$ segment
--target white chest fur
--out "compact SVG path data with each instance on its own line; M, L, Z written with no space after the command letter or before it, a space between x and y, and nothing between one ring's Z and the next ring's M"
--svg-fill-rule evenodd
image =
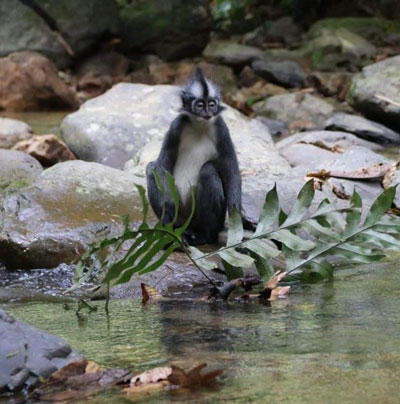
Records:
M216 138L215 126L207 122L192 122L182 131L180 141L177 160L174 169L174 176L176 185L180 195L181 202L184 206L189 200L191 187L198 185L200 168L207 162L213 160L217 157Z

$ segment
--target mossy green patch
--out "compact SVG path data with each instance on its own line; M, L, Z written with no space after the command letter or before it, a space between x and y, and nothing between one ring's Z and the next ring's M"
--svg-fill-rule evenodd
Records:
M328 18L319 21L312 26L309 32L311 37L317 37L322 29L336 30L341 28L345 28L366 38L377 38L382 39L383 36L400 31L400 22L387 20L383 18L375 17L347 17L343 18Z

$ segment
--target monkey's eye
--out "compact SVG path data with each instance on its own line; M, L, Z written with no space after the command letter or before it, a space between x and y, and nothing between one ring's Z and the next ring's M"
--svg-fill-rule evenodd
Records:
M204 102L202 101L198 101L196 105L197 107L202 108L204 107Z
M213 108L214 107L216 106L216 102L212 100L208 102L209 107Z

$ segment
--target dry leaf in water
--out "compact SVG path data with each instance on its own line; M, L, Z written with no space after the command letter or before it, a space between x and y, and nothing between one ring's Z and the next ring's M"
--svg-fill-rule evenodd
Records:
M168 378L169 382L173 385L182 386L190 386L204 384L214 381L216 377L222 374L223 370L217 370L202 374L201 371L208 365L205 363L203 363L194 368L190 371L186 373L182 368L176 366L172 366L172 373Z
M144 304L150 300L156 300L161 298L162 296L157 292L155 288L151 286L144 283L141 283L142 299L143 304Z
M172 371L172 367L158 367L142 373L138 375L132 377L130 384L131 387L152 383L156 383L163 380L167 380L170 375L171 375Z

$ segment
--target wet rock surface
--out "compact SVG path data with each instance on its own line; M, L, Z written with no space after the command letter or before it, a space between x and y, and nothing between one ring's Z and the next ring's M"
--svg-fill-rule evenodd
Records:
M362 113L368 118L379 122L389 127L398 132L400 131L400 56L396 56L371 65L364 68L361 73L357 74L353 79L351 87L347 95L347 100L354 108Z
M32 136L32 131L31 127L24 122L13 119L0 117L0 149L9 149L13 147L17 142L24 140L30 139Z
M101 237L111 236L122 229L118 217L128 213L133 220L138 218L141 211L141 206L133 181L121 171L97 164L80 161L69 161L64 163L60 163L44 171L30 186L19 193L11 195L5 198L2 205L0 235L0 260L9 268L53 268L62 263L70 263L77 259L88 245Z
M71 362L83 358L80 354L73 350L67 342L62 339L44 331L39 330L27 324L18 321L4 311L0 309L0 336L1 340L0 349L0 392L17 391L34 386L39 380L39 378L46 378L59 369Z
M0 59L0 109L12 111L38 110L49 109L74 109L77 105L77 101L74 94L64 82L58 77L58 72L55 66L50 60L38 53L32 52L21 52L12 54L7 57Z

